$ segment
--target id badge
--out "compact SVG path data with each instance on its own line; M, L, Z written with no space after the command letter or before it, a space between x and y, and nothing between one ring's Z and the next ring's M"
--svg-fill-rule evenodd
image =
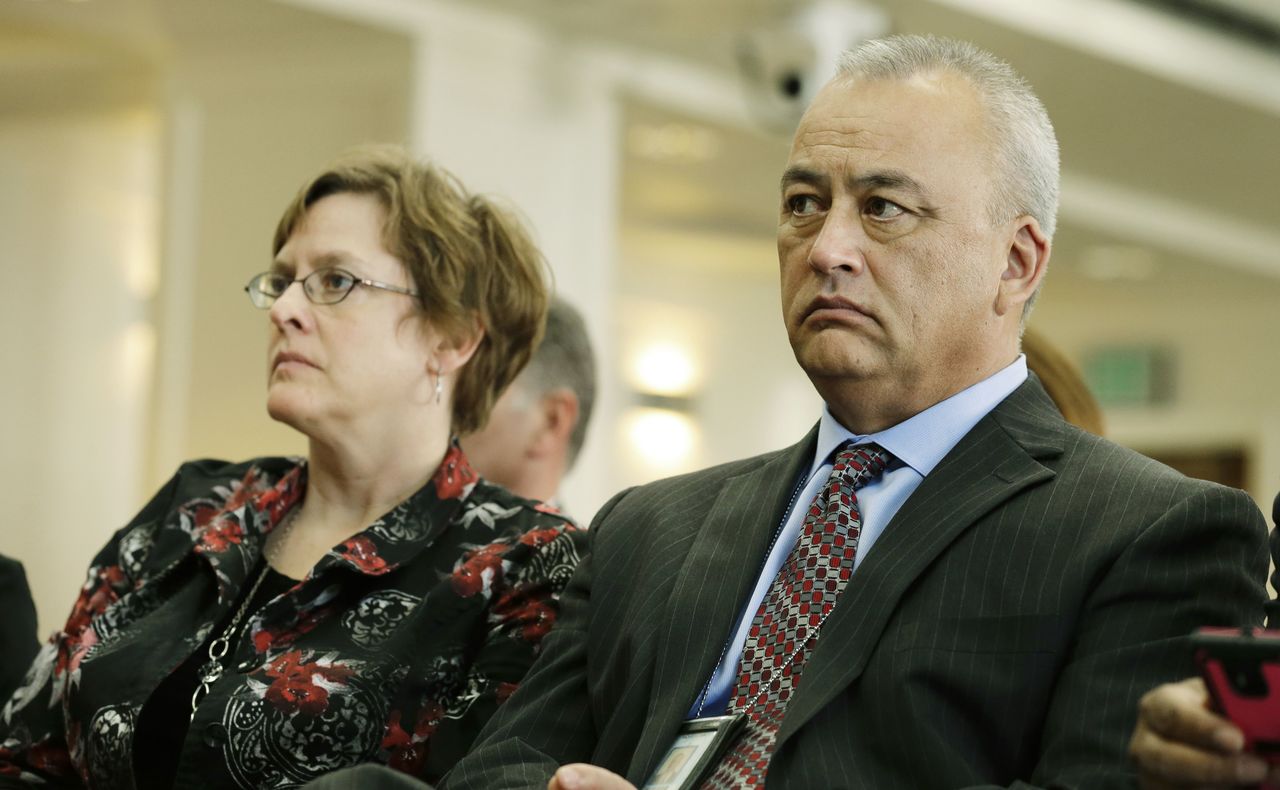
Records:
M687 720L682 723L675 740L653 774L643 786L642 790L695 790L717 764L745 720L745 715L740 712L728 715Z

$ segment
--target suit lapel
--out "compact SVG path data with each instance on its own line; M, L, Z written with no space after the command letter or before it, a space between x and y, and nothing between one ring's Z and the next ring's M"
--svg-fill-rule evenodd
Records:
M646 776L674 736L675 730L719 662L723 650L756 581L767 550L792 495L796 479L812 461L817 433L816 426L801 442L770 457L754 469L725 480L717 491L707 492L712 501L674 585L666 611L669 622L656 663L648 720L651 724L637 749L637 759L645 763L643 772Z
M977 520L1025 488L1052 477L1054 473L1036 459L1061 454L1063 421L1034 375L977 424L935 468L901 507L863 562L826 623L778 734L780 744L861 675L902 595L912 586L917 577L961 534Z

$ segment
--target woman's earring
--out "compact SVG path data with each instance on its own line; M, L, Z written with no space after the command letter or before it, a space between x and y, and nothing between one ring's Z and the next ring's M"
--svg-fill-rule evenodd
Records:
M438 405L442 401L442 377L438 370L436 371L435 394L435 400Z

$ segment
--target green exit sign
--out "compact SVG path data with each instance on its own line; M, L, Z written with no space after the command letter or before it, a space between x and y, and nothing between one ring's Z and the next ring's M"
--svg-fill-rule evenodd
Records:
M1103 406L1153 406L1169 404L1174 400L1174 355L1165 348L1141 347L1110 347L1096 350L1085 359L1084 372L1088 385Z

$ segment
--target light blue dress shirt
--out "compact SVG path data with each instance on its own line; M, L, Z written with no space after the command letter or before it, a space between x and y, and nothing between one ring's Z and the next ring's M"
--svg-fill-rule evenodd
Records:
M689 718L719 715L725 710L734 686L743 646L752 621L773 580L798 540L807 508L828 480L837 448L847 440L857 444L877 443L899 460L878 479L859 489L857 495L862 522L852 584L856 582L856 571L897 511L938 463L976 424L1028 378L1025 357L1020 355L1013 363L984 380L886 430L870 435L854 435L838 422L825 406L820 420L815 455L804 487L791 505L782 528L769 553L753 591L740 616L739 623L713 675L691 707Z

